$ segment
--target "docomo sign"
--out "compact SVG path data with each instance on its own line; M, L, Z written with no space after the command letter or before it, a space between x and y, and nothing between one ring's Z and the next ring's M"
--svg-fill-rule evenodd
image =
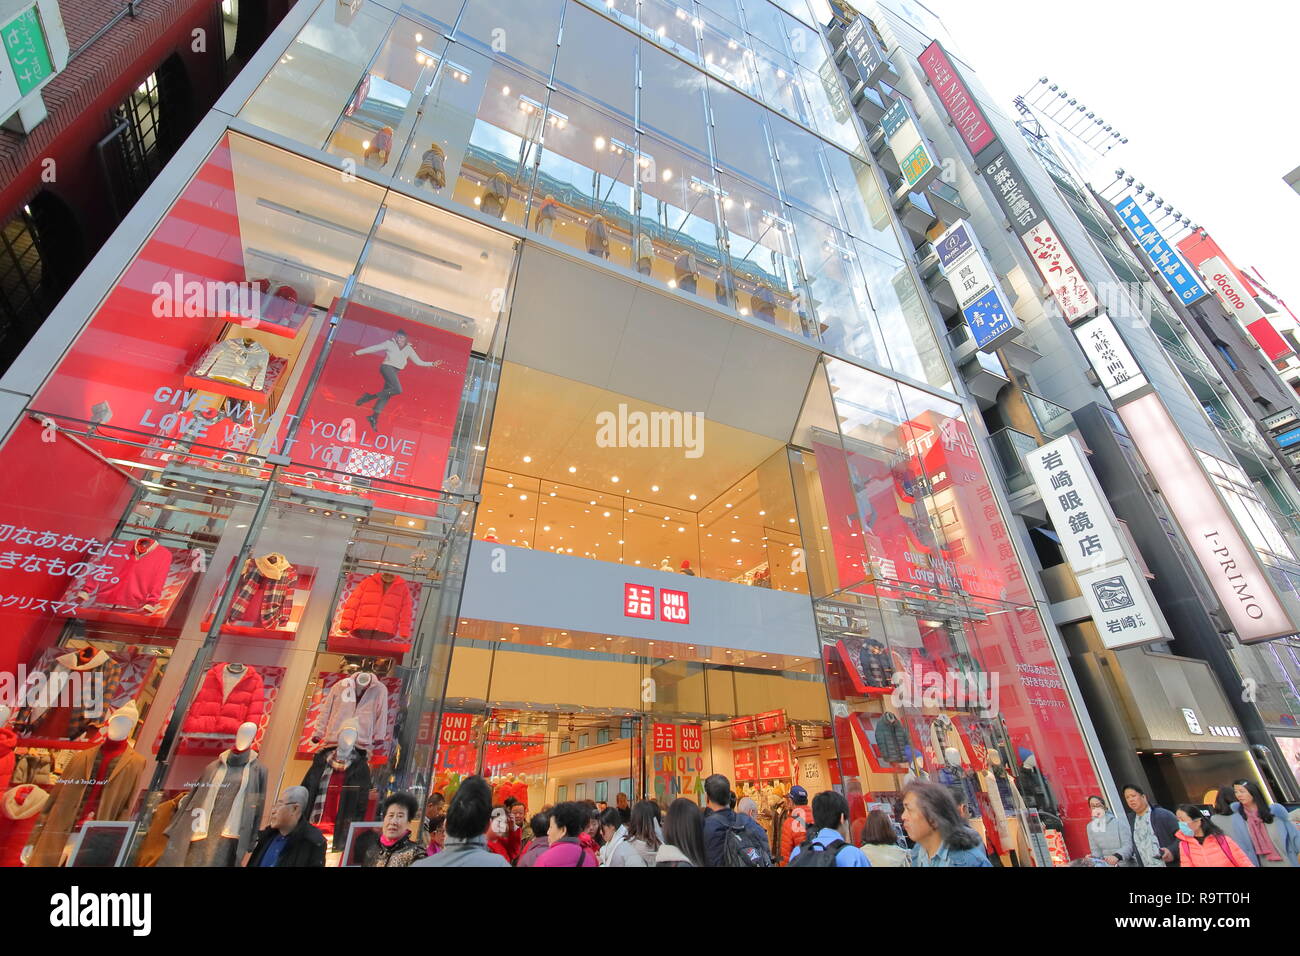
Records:
M962 139L974 158L995 141L996 137L988 121L939 43L936 39L923 51L918 60Z
M1239 290L1232 268L1220 257L1209 257L1200 264L1200 271L1213 287L1217 296L1227 309L1236 316L1244 327L1266 316L1263 310L1249 293L1244 290Z
M1119 407L1118 413L1137 445L1148 468L1214 590L1240 640L1247 644L1294 634L1297 629L1278 598L1268 578L1230 516L1195 456L1181 437L1158 395L1153 393Z

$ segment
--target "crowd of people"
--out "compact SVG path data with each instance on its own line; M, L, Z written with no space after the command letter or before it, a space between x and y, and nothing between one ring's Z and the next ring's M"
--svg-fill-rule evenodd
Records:
M1110 810L1101 796L1089 796L1091 819L1087 827L1091 856L1077 865L1148 867L1269 867L1300 866L1300 809L1289 813L1282 805L1269 802L1256 782L1243 779L1219 790L1208 814L1195 804L1182 803L1172 812L1153 803L1142 788L1134 784L1125 785L1121 792L1127 808L1123 817Z
M792 786L782 818L779 847L757 821L753 800L737 799L726 776L715 774L704 780L705 807L688 798L676 798L664 809L653 799L630 803L621 792L614 807L590 801L561 801L529 817L526 806L513 797L494 807L491 786L479 775L464 779L449 803L434 793L417 828L419 805L413 794L393 793L382 802L379 835L357 856L361 866L373 867L765 867L769 866L902 867L991 867L980 833L970 824L946 787L922 780L908 784L902 795L901 831L884 810L870 809L856 842L851 836L849 803L842 794L828 789L809 799L805 788ZM1088 798L1092 817L1087 828L1091 856L1073 861L1074 866L1300 866L1300 830L1282 805L1268 802L1255 782L1243 780L1221 790L1210 814L1188 803L1173 812L1153 804L1141 788L1130 784L1122 790L1128 813L1117 816L1099 795ZM306 790L291 786L280 796L249 860L248 866L325 866L325 837L305 818ZM427 843L414 838L416 830L427 835Z

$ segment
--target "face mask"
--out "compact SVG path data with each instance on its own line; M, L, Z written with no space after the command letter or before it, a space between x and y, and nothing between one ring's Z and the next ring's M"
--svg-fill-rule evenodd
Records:
M1105 809L1102 807L1093 807L1091 810L1091 814L1094 819L1100 819L1105 813Z
M1190 837L1195 835L1192 827L1190 823L1181 820L1178 825L1181 832Z

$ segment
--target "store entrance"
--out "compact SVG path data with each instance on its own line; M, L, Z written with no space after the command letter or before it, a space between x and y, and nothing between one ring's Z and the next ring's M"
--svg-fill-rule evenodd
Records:
M639 778L642 720L640 716L605 716L594 714L494 709L485 722L481 751L481 772L493 784L495 805L514 795L532 811L566 800L589 800L616 806L619 792L630 802L646 788Z

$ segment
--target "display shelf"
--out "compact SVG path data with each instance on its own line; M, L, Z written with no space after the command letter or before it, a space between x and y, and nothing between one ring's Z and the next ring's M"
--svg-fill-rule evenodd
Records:
M237 314L219 313L217 317L230 324L248 329L252 328L290 339L296 338L313 313L320 310L315 306L304 308L295 303L289 314L276 314L271 317L266 316L267 310L263 310L263 315L252 318ZM276 303L278 313L286 312L282 305L288 300L279 300L271 294L264 296Z
M85 750L97 745L98 740L67 740L56 738L34 737L23 737L19 736L15 744L15 748L25 748L35 750L67 750L76 751Z
M262 390L257 390L187 372L182 381L187 388L218 394L259 405L267 405L274 390L288 368L288 362L283 358L274 355L269 361Z
M222 624L220 632L224 635L253 637L270 640L289 641L297 636L298 628L318 570L314 567L295 564L294 569L297 573L289 621L284 628L268 628L227 621ZM205 632L211 628L216 609L224 592L224 585L213 597L200 626ZM230 582L234 569L233 558L222 581Z

